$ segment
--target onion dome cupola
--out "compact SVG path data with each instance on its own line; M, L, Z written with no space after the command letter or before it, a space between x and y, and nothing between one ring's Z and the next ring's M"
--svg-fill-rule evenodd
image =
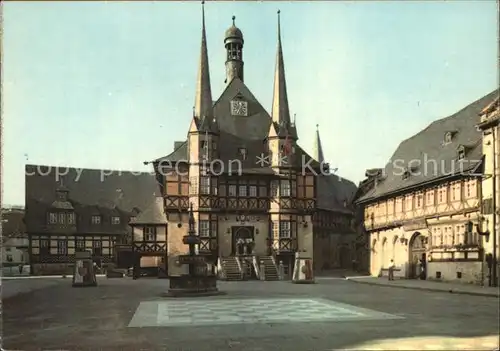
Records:
M224 43L226 50L227 54L226 65L226 83L228 84L235 78L239 78L242 82L244 78L243 69L244 64L243 61L243 49L244 41L242 31L236 27L235 22L236 17L235 16L231 17L233 22L231 27L226 30L225 34Z

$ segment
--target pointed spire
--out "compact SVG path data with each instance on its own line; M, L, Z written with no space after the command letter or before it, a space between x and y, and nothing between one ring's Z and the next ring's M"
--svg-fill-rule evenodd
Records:
M319 131L319 126L317 123L316 127L317 127L316 133L316 137L314 142L313 157L315 160L321 163L324 162L324 156L321 141Z
M200 59L198 71L197 86L196 91L194 111L194 116L200 119L206 116L211 120L213 117L213 113L212 98L210 82L209 65L207 47L205 23L204 2L202 0L202 35Z
M280 12L278 9L278 44L276 62L274 82L274 89L272 111L272 120L286 129L290 128L291 123L289 106L287 94L284 63L281 39L280 18ZM290 133L292 137L296 137L295 133Z

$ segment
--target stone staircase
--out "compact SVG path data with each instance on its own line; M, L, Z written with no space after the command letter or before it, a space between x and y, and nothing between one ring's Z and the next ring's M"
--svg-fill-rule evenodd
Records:
M243 280L243 275L241 270L240 265L236 257L233 256L229 257L221 258L221 267L222 269L220 273L220 278L224 280L231 281L239 281Z
M269 281L275 281L279 280L278 270L272 256L263 256L259 257L259 263L264 265L264 280ZM262 271L262 266L261 269Z

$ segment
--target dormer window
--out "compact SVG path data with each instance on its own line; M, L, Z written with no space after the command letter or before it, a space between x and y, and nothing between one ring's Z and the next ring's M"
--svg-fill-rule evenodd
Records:
M50 213L49 216L49 224L56 224L57 222L58 216L57 218L57 213Z
M238 155L244 160L246 160L247 156L247 149L243 147L239 147L241 148L238 148Z
M120 224L120 217L116 216L113 216L111 219L111 223L114 225L116 225Z
M132 222L136 220L136 217L135 216L131 216L129 220L129 222Z
M451 132L449 132L445 134L445 138L444 143L447 144L451 143L452 141L452 136Z
M73 213L68 213L67 216L67 224L71 225L75 224L75 214Z
M458 158L458 160L462 160L465 159L466 154L466 150L465 146L461 145L457 148Z
M91 223L95 225L97 225L101 223L101 216L97 215L93 215L91 218Z
M457 132L455 131L447 131L444 136L443 145L446 145L452 143L453 139L453 138Z

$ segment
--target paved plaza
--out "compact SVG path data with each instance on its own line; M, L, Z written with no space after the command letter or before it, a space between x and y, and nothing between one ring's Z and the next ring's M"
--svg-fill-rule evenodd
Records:
M288 298L265 298L255 299L249 298L247 299L214 299L155 301L141 302L128 327L183 326L220 325L266 323L322 322L329 321L363 320L403 318L324 299Z
M295 285L288 282L221 282L219 286L227 295L215 297L178 299L160 297L167 289L168 281L155 279L111 279L99 278L99 286L94 288L72 288L70 279L59 279L37 290L21 289L26 293L5 299L3 305L3 340L5 349L24 350L68 350L93 349L116 350L242 350L334 350L338 349L365 350L411 350L492 350L498 345L498 299L490 297L461 295L359 284L341 279L319 279L315 285Z

